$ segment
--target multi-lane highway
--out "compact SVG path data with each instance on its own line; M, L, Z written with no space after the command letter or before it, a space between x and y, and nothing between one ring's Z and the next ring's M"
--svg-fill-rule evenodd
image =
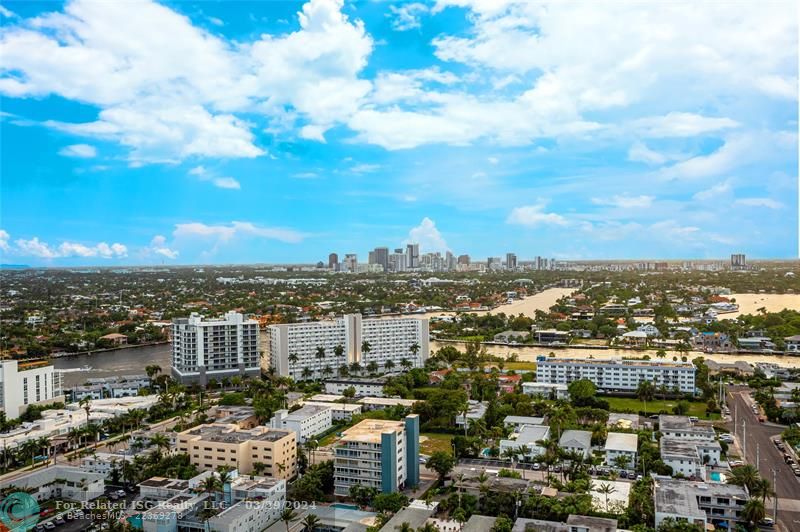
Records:
M784 462L783 452L778 450L773 441L774 437L781 434L783 427L768 423L761 423L752 409L753 401L747 387L730 387L727 397L732 419L728 424L731 431L735 433L737 441L745 454L745 461L750 464L757 464L761 476L773 482L778 501L778 524L781 529L787 531L800 531L800 480ZM767 516L772 517L774 502L767 500Z

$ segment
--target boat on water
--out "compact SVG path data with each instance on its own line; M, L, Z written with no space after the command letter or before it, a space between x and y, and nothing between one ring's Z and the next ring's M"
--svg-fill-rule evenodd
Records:
M93 368L87 364L79 368L75 368L59 369L58 371L62 373L84 372L93 370Z

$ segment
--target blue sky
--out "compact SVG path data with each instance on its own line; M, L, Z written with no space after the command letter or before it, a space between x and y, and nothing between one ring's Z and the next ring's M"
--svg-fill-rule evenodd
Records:
M329 252L365 254L372 247L419 241L423 250L468 253L477 259L512 251L522 258L716 258L740 251L756 257L792 258L798 254L798 28L795 2L762 3L518 2L511 0L443 0L435 3L317 0L306 2L81 2L0 2L1 187L0 246L1 262L39 265L300 262L324 260Z

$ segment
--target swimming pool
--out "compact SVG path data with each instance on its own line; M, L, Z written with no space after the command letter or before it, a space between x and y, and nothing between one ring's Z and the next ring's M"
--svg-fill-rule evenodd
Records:
M333 508L351 510L359 510L359 506L341 503L336 503L329 505Z
M725 481L725 477L722 473L718 472L712 472L710 475L711 480L715 481L716 482L723 482Z

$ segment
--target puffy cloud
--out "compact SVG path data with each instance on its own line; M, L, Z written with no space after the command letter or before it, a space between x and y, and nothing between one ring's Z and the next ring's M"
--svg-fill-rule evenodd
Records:
M734 201L734 205L741 206L763 208L771 209L775 210L783 208L783 204L773 199L765 197L751 197L747 198L740 198Z
M729 181L725 181L714 185L707 189L699 191L692 196L693 199L697 201L707 201L717 199L722 195L726 194L732 190L731 185Z
M444 252L450 250L444 238L436 226L435 222L426 216L418 225L410 230L406 243L418 243L420 247L421 252Z
M299 243L307 236L305 234L288 228L258 226L250 222L233 221L229 224L210 225L198 222L177 224L173 233L173 238L197 239L210 239L222 243L226 243L238 236L245 236L269 239L289 243Z
M95 147L87 144L76 144L62 148L59 152L62 156L81 158L91 158L96 157L97 151Z
M285 116L287 107L311 124L316 139L331 125L345 120L357 107L359 100L369 92L372 84L357 77L373 47L361 21L350 21L342 12L343 0L309 0L298 14L301 29L281 36L261 35L255 41L241 43L227 40L192 24L189 18L153 1L110 3L76 0L66 4L63 12L49 13L5 29L0 38L5 61L0 76L0 93L13 97L37 97L52 94L101 107L97 121L77 124L47 123L56 128L91 137L108 138L130 148L132 160L142 163L179 161L193 156L210 157L251 158L265 153L256 144L249 125L237 113L259 113L269 120Z
M642 208L646 208L651 206L655 197L650 195L629 196L627 195L615 195L609 198L592 198L592 203L599 205L606 205L625 209Z
M55 248L45 242L40 241L37 236L30 239L19 239L15 241L16 248L12 251L17 255L34 257L46 259L68 258L72 257L114 259L127 257L128 251L125 245L118 243L109 244L102 242L92 245L86 245L81 243L65 241Z
M0 251L7 252L10 250L9 244L10 236L8 232L4 230L0 229Z
M391 24L393 29L397 31L405 31L422 27L420 17L428 12L429 8L425 4L414 2L398 5L393 5L389 6L390 14L386 16L391 17Z
M739 123L728 118L708 117L691 113L673 112L663 116L642 118L634 121L632 125L634 129L642 135L649 137L683 137L694 136L739 127Z
M635 142L630 148L628 152L628 160L636 162L641 162L650 165L660 165L667 161L667 157L664 155L647 147L643 142Z
M167 245L166 238L162 235L156 235L151 241L148 251L152 252L154 254L170 259L176 259L180 253L176 250L171 248Z
M212 179L212 182L216 187L226 189L233 189L237 190L241 189L240 183L235 179L231 177L221 177Z
M567 225L567 220L562 216L556 213L549 212L545 212L545 203L541 202L537 204L513 208L508 216L506 222L510 224L526 226L527 227L533 227L541 225Z

